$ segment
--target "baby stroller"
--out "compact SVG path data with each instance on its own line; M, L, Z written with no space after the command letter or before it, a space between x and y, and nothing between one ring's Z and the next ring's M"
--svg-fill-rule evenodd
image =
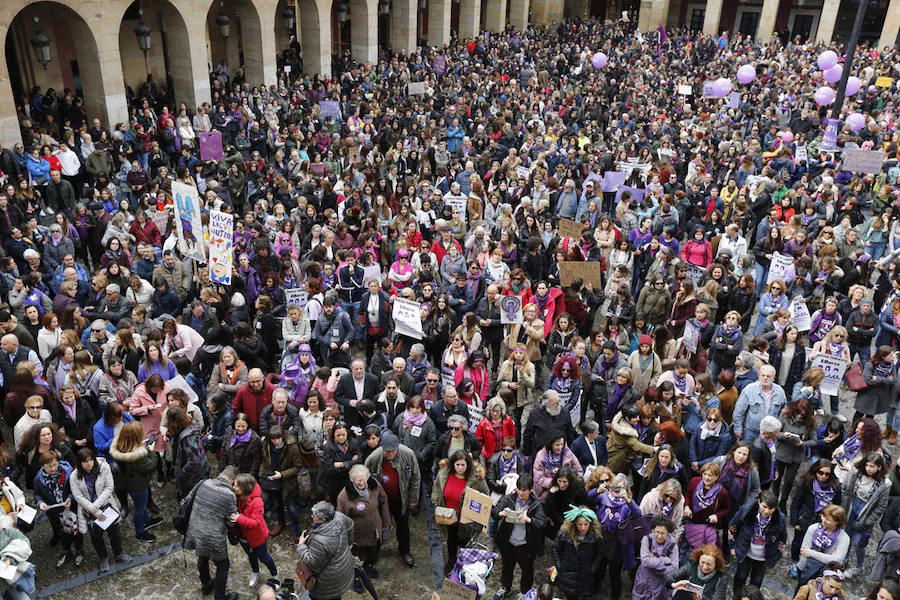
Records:
M448 579L476 591L476 600L480 600L486 591L486 582L493 569L497 554L489 551L484 545L471 541L467 546L459 549L457 559Z

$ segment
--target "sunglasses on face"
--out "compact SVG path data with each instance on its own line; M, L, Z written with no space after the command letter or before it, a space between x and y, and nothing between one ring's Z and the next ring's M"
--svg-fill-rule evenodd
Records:
M821 471L817 471L817 475L825 476L829 476L831 475L831 471L823 470L819 470Z
M426 379L426 382L429 383L437 383L440 381L437 379Z
M714 418L707 418L706 421L710 423L717 423L718 421L718 419Z
M452 431L460 431L461 429L461 427L457 426L453 427L448 428Z
M512 448L506 448L502 449L503 454L504 453L510 453L514 452L514 449Z

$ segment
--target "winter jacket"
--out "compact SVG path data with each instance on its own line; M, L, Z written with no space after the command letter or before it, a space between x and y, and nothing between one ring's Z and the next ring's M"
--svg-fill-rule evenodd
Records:
M532 560L542 553L544 548L544 531L547 521L542 504L532 491L530 498L530 503L525 510L526 515L532 520L525 524L526 531L525 543L529 556ZM492 508L492 516L496 524L494 539L502 556L511 550L510 537L515 526L499 515L503 510L508 509L512 511L516 510L518 494L514 492L506 495Z
M662 544L658 544L652 533L642 537L640 549L640 566L635 576L632 597L650 600L669 600L670 589L665 585L665 577L676 569L679 564L679 555L678 544L674 535L669 535L666 541Z
M95 416L88 402L80 398L76 400L76 413L74 421L65 409L62 402L57 403L55 414L53 420L59 426L61 430L65 429L65 434L74 446L74 441L82 439L87 440L87 446L93 446L94 442L93 437L93 426L96 422Z
M810 581L798 589L797 593L794 598L794 600L816 600L820 583L824 579L820 577ZM829 600L847 600L848 598L847 593L843 590L839 590L835 596L831 596Z
M281 474L281 489L283 498L294 498L299 492L297 475L305 468L299 445L295 438L288 436L284 436L283 441L280 466L278 470ZM272 475L275 470L272 463L272 443L266 439L261 445L261 460L259 473L257 479L261 481L264 476Z
M729 528L734 540L733 546L739 562L743 562L749 553L759 509L759 505L755 503L742 506L732 518L729 524ZM787 536L787 519L780 509L775 510L765 531L764 554L766 567L772 569L781 557L782 553L780 546L786 542Z
M500 445L503 439L507 437L516 438L515 424L511 416L505 415L500 424L500 441L494 433L495 429L493 422L487 416L483 418L476 428L475 437L482 445L481 453L485 461L489 460L491 457L500 452Z
M671 311L672 302L672 298L669 292L664 287L658 290L653 287L648 285L643 288L639 295L637 305L637 319L653 325L660 325L664 323Z
M415 429L411 426L404 426L404 416L401 412L395 419L392 430L398 437L401 444L413 450L419 462L421 473L430 473L434 450L437 443L437 433L434 423L427 416L422 425Z
M318 319L312 333L313 337L318 344L320 348L329 348L333 340L340 346L344 343L350 343L352 340L354 329L349 317L346 312L336 310L330 318L323 312Z
M733 444L733 439L726 424L722 423L718 434L711 433L703 440L701 434L701 430L699 427L691 438L690 447L690 459L691 463L696 462L701 466L720 456L726 455Z
M237 502L230 482L220 476L210 480L194 483L199 484L195 492L193 505L184 542L184 549L194 549L199 557L207 557L215 561L227 559L228 553L227 535L231 515L238 512ZM187 491L194 490L192 485Z
M871 531L879 521L887 508L890 494L890 481L884 480L875 484L865 505L857 517L854 528L855 532ZM855 469L842 487L842 505L849 518L853 502L856 497L861 478Z
M262 451L260 438L255 431L251 430L249 442L239 442L232 444L232 440L236 434L232 428L224 435L222 450L223 450L222 457L224 461L219 468L229 465L233 465L237 468L239 473L247 473L255 475L259 472L259 468L262 458Z
M805 485L799 483L794 487L789 514L789 519L791 527L800 526L801 532L806 530L811 524L819 522L819 514L815 512L815 497L812 485ZM830 504L842 505L842 492L840 484L836 484L834 496Z
M338 496L336 502L336 510L353 519L355 542L361 547L378 547L384 542L383 535L384 529L390 525L391 521L388 504L388 498L381 484L371 476L367 483L369 498L363 498L352 482L348 482Z
M576 542L568 532L560 531L555 538L553 546L553 563L557 570L556 584L567 595L577 597L592 595L595 591L594 580L594 575L598 569L602 558L601 546L604 542L590 529L581 542Z
M107 506L111 506L118 511L119 507L114 490L114 483L111 468L105 459L98 457L96 461L96 479L94 485L95 496L90 494L87 484L76 469L71 474L70 482L72 494L77 504L78 527L80 533L84 534L88 532L88 524L96 518Z
M438 471L433 484L431 495L431 499L433 507L447 507L444 496L444 489L450 475L452 467L449 460L445 458L440 461ZM489 494L490 492L485 481L485 471L481 464L476 462L472 468L466 483L466 488L471 488L485 494ZM465 504L465 493L463 493L459 506L453 506L449 507L457 510Z
M523 366L521 373L517 373L515 380L519 385L516 391L516 407L521 408L534 401L535 371L534 362ZM514 361L511 359L502 362L498 371L496 381L499 382L498 389L503 389L508 387L509 383L513 382ZM537 359L540 359L540 351L538 348L537 355ZM526 354L528 352L526 344Z
M547 452L546 448L542 448L535 456L533 466L534 485L533 490L535 495L543 502L545 501L550 488L552 485L552 480L558 470L551 469L547 462ZM568 446L564 446L562 453L560 467L568 467L575 471L579 477L583 475L583 470L574 454Z
M351 467L361 462L358 458L352 443L347 442L347 450L342 450L332 441L323 446L320 453L320 470L319 483L332 498L337 498L340 491L349 481L349 471ZM342 468L334 467L337 462L343 463Z
M251 548L259 547L267 541L269 534L269 530L264 517L264 506L261 488L257 482L248 496L237 498L238 519L236 523L239 527L241 536L247 541Z
M349 549L354 540L354 521L342 513L336 512L331 520L321 524L310 526L309 537L305 543L300 543L297 547L298 556L316 576L315 585L308 591L312 600L330 600L340 597L350 588L354 578L354 561Z
M41 468L33 478L34 500L35 506L44 503L50 505L57 504L60 500L54 497L49 489L48 480L49 475ZM70 479L73 468L69 462L60 459L59 468L55 476L63 493L61 501L68 499L72 499L74 504L74 499L71 493L70 484ZM55 509L61 512L61 509Z
M799 464L803 462L808 449L812 449L818 443L814 430L810 432L803 421L793 417L787 418L782 414L778 417L782 425L782 429L777 438L774 458L782 463ZM785 437L784 433L791 433L797 436L789 438ZM799 437L800 443L796 443Z
M876 375L874 366L870 361L866 361L863 371L865 381L869 387L857 393L854 410L865 415L879 415L887 412L892 406L894 399L893 388L897 379L897 368L895 364L891 369L890 375L886 377Z
M588 466L606 465L608 461L608 454L606 445L607 437L600 434L593 443L595 454L596 452L596 462L589 448L590 443L583 434L572 443L571 448L583 470L586 470Z
M648 455L652 454L654 450L653 446L645 444L639 441L637 432L634 428L623 416L621 412L615 415L608 431L607 448L609 459L607 465L614 473L630 473L634 456L637 453Z
M285 407L285 413L279 417L274 413L274 405L270 404L262 409L260 416L259 427L259 435L264 438L275 424L280 424L286 433L297 438L303 438L302 425L299 416L299 408L289 403Z
M247 382L249 370L244 363L239 363L239 365L235 368L231 377L228 376L221 364L215 365L211 370L206 389L207 396L217 392L223 392L232 402L237 393ZM222 384L221 389L218 384Z
M738 355L743 349L744 345L744 336L740 328L735 332L730 335L726 335L723 329L724 325L719 325L713 334L709 350L709 360L716 363L724 369L733 369Z
M675 582L686 580L703 587L703 591L701 600L725 600L729 577L723 572L714 571L711 577L705 582L701 580L699 568L696 563L689 561L668 574L665 579L665 583L668 588ZM694 598L693 594L689 597ZM684 593L680 596L686 596Z
M569 410L561 405L559 414L554 416L549 413L545 406L540 406L531 411L529 418L522 435L522 451L527 456L532 456L548 442L550 433L554 431L561 431L565 436L567 446L571 444L576 437Z
M419 503L421 480L421 473L416 455L410 448L402 444L398 448L397 454L391 464L398 473L400 493L402 504L402 512L406 513L409 509L410 505ZM384 449L380 447L375 449L365 462L365 466L370 470L373 478L377 481L383 481Z
M256 430L259 428L259 422L261 413L264 408L272 403L272 397L275 387L271 382L265 380L263 388L258 392L251 389L249 384L244 384L236 393L232 404L232 408L236 415L239 413L245 413L250 421L250 426Z
M482 445L473 434L469 433L467 429L463 431L464 446L464 450L469 453L474 461L478 461L482 453ZM448 431L439 437L434 452L434 458L438 460L449 458L451 442L451 433Z
M137 386L129 404L129 413L139 419L146 435L159 434L162 417L167 407L167 397L172 389L166 382L163 388L154 398L149 394L145 383ZM155 444L155 451L163 451L166 447L166 440L164 436L158 435Z
M119 484L126 492L140 492L148 489L152 474L156 471L158 455L155 451L151 451L146 445L142 445L128 452L120 452L117 446L119 438L115 438L110 448L110 456L120 468L120 479Z
M179 497L183 497L200 481L208 477L210 468L201 439L201 435L198 424L192 423L178 435L177 441L173 448L175 480Z
M851 346L869 346L872 340L875 336L878 328L878 316L873 310L867 315L863 315L861 310L857 307L848 317L843 324L847 330L847 343Z

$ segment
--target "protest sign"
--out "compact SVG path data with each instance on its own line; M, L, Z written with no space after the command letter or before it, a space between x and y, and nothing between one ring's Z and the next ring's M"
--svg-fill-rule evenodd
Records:
M298 305L301 309L305 309L308 299L308 291L302 288L284 289L285 299L285 303L288 307L293 304Z
M426 94L426 86L425 82L409 82L408 85L408 92L407 92L409 96L424 95Z
M703 83L703 98L718 98L718 91L714 81L712 80L708 80Z
M841 170L857 173L863 173L876 174L881 172L885 157L885 152L874 150L870 151L845 149L843 155L843 161Z
M685 322L685 327L683 341L684 346L693 353L696 354L698 347L700 335L700 329L698 325L691 320Z
M588 182L593 182L595 190L599 187L602 187L602 183L603 179L595 173L591 172L585 179L582 184L582 194L586 191Z
M202 161L217 160L223 159L223 148L221 131L213 131L209 132L201 132L198 134L200 155Z
M198 191L196 187L175 181L171 185L176 212L176 224L179 248L183 255L200 262L206 262L201 214L201 205Z
M777 279L784 280L789 272L789 268L793 270L793 265L794 261L793 257L784 255L777 252L772 257L766 281L766 285Z
M807 149L806 145L798 145L796 151L795 158L796 162L805 161L809 160L808 159Z
M617 191L615 200L616 204L621 203L623 194L627 191L630 192L635 202L640 203L646 194L646 189L622 185Z
M363 268L364 272L363 285L367 286L369 281L376 280L381 282L382 276L381 265L375 264Z
M876 79L874 86L882 88L889 88L893 85L893 81L891 77L881 76Z
M233 215L219 211L211 211L209 222L209 272L211 281L227 285L231 285L234 252L233 247Z
M283 68L284 73L286 74L290 74L292 67L291 65L284 65Z
M500 300L501 324L509 324L520 323L523 321L522 300L520 296L511 295L509 296L502 296Z
M738 109L740 106L740 93L735 91L729 94L727 103L730 108Z
M469 413L469 432L474 435L479 425L484 417L484 410L483 406L476 406L475 404L467 405Z
M420 304L414 301L397 297L393 301L392 318L395 325L395 329L398 334L404 335L418 339L422 339L423 335L420 308Z
M824 354L818 354L811 362L811 367L819 367L823 369L825 376L819 387L823 394L832 395L838 395L841 382L847 367L846 360L839 356Z
M492 506L492 502L491 497L472 488L466 487L464 495L464 503L461 510L460 517L460 523L468 523L472 522L479 523L484 526L488 525L490 518Z
M838 119L834 119L828 118L825 132L823 135L822 142L819 147L820 150L831 151L835 151L837 148L837 134L843 122Z
M563 218L559 220L558 231L560 237L567 238L571 238L575 240L580 240L583 230L581 223L568 219Z
M561 286L566 287L570 285L574 279L578 278L582 279L585 284L592 283L595 289L600 289L602 285L601 278L601 263L594 261L589 262L583 261L564 261L559 263Z
M467 198L463 197L456 197L449 195L444 197L444 204L459 214L460 223L466 223L467 219Z
M477 600L478 595L476 589L467 587L449 579L444 579L443 588L440 596L436 600Z
M433 72L437 75L442 75L446 72L447 64L447 60L444 56L439 54L434 59L432 64L432 68Z
M154 209L147 210L148 217L153 221L160 233L162 238L165 239L168 233L168 225L171 214L169 210L165 209L161 211Z
M685 84L678 85L677 94L684 96L688 96L692 94L692 86Z
M528 180L530 176L530 169L526 167L522 166L516 166L516 173L518 178Z
M789 310L791 317L791 324L793 325L801 332L809 331L811 327L811 317L807 306L805 302L800 302L796 299L789 305Z
M339 101L319 101L320 112L323 118L330 117L337 120L341 120L341 110Z
M695 289L700 287L700 282L703 278L705 274L705 270L701 267L690 263L686 263L687 269L687 277L694 285Z
M616 192L621 185L626 181L626 174L619 171L606 171L604 175L601 186L601 188L604 193L611 192Z

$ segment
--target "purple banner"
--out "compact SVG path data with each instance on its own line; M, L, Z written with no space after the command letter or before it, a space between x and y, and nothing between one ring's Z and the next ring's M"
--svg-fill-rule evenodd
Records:
M434 59L432 67L433 71L437 75L441 75L446 72L447 64L447 60L444 56L439 54Z
M626 173L619 171L608 171L604 173L602 185L602 191L605 193L612 192L616 192L621 185L626 181Z
M199 139L200 156L202 161L217 160L221 160L223 157L222 133L218 131L212 131L210 132L199 132Z
M626 190L631 192L633 198L638 204L642 201L646 193L645 189L628 186L621 186L618 190L616 196L616 202L617 204L622 201L622 195Z

